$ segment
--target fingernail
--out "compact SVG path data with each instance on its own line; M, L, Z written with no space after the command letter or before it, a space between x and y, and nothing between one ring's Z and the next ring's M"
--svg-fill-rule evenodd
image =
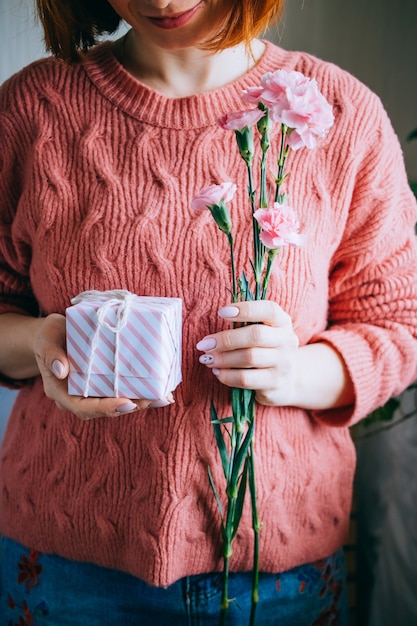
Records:
M197 343L197 349L203 351L213 349L215 348L217 344L215 339L213 338L204 338L204 339Z
M121 413L126 413L134 410L137 409L137 405L132 402L128 402L116 408L116 412Z
M218 313L221 317L228 318L236 317L239 313L239 309L237 307L233 306L228 306L221 308Z
M162 399L150 403L148 408L161 408L167 406L168 406L173 403L167 399Z
M209 364L213 363L214 359L215 358L211 355L203 355L199 357L199 362L203 364Z
M60 379L60 378L64 376L65 370L65 368L63 364L58 360L54 360L52 363L51 368L53 373L55 377Z
M220 369L216 368L212 368L212 370L211 370L214 375L217 376L220 374Z

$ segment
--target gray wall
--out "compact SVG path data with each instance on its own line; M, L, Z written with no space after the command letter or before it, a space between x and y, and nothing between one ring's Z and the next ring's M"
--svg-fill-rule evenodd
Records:
M36 24L33 11L34 0L0 0L0 83L4 81L7 77L28 63L44 54L44 48L42 44L42 39L38 24Z
M413 180L417 180L417 141L407 143L405 139L408 133L417 126L417 0L325 0L288 0L283 22L270 35L285 48L306 50L322 58L334 62L359 78L381 97L403 146L409 175Z

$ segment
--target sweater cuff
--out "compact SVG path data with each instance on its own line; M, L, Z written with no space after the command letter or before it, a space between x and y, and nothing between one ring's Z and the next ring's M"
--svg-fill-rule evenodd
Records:
M374 380L379 376L379 372L375 365L375 355L366 339L353 331L345 329L333 329L314 336L309 343L325 342L329 344L341 355L353 385L355 397L354 405L321 411L310 411L315 420L330 426L351 426L371 413L378 406L378 400L381 390Z

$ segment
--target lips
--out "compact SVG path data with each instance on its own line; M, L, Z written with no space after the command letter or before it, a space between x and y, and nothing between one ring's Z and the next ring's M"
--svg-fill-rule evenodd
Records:
M147 20L159 28L164 29L174 29L179 28L183 26L189 22L201 6L202 2L200 2L191 9L182 13L171 16L157 17L153 17L147 16Z

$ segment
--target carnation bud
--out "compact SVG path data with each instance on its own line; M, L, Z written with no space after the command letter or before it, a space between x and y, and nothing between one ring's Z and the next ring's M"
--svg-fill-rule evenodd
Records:
M240 130L235 130L235 134L240 155L248 165L252 162L255 150L254 146L254 142L252 129L246 126Z
M230 213L228 207L222 199L219 204L213 204L208 207L219 229L226 234L230 235L232 228L232 223Z
M261 135L261 148L264 153L269 149L270 145L270 132L272 128L273 124L272 120L270 119L268 107L259 102L258 106L261 110L265 112L264 116L258 121L257 126L258 130Z

